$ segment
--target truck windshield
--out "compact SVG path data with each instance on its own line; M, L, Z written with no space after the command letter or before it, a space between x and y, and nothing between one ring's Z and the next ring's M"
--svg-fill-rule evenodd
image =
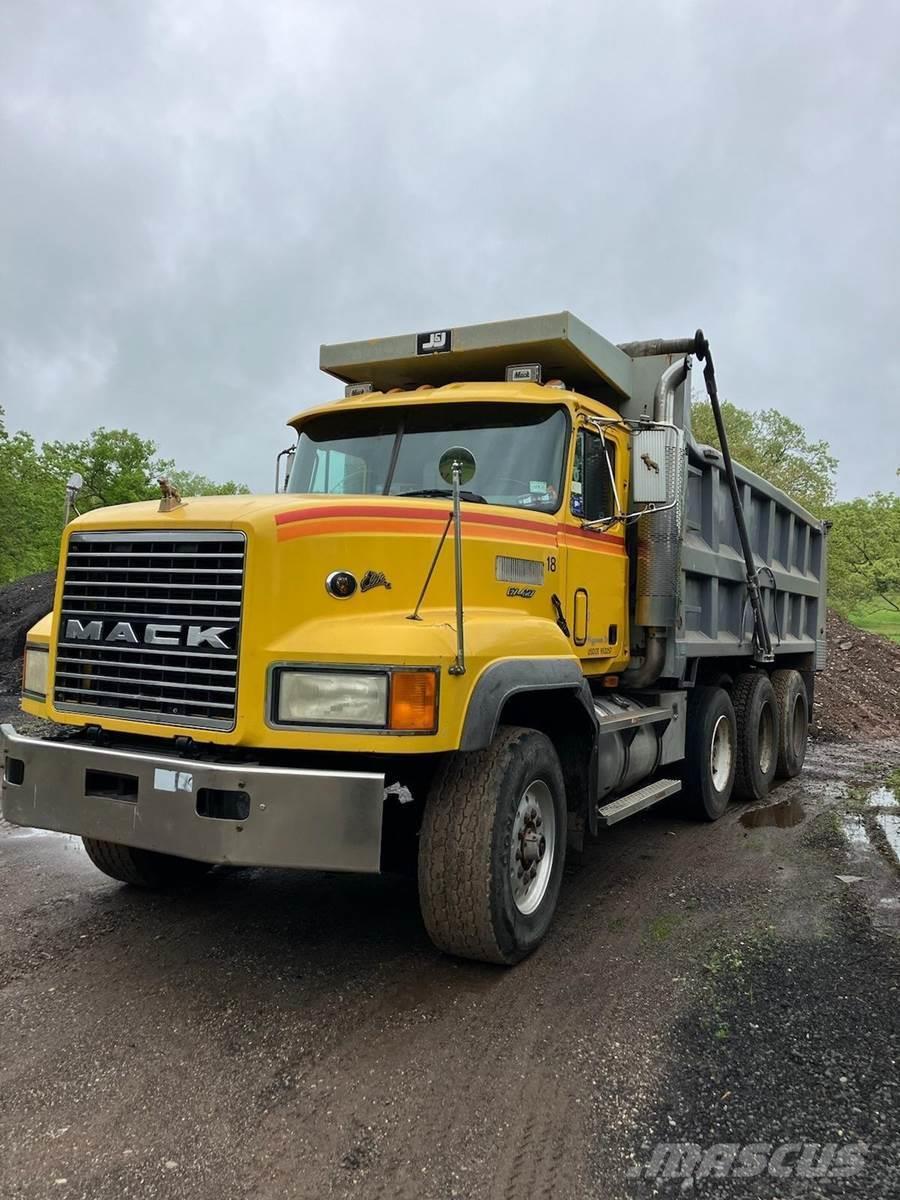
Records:
M475 476L464 485L462 499L553 512L559 507L568 423L565 409L558 406L482 403L341 410L318 416L302 425L288 490L304 494L444 496L450 491L437 469L442 453L455 445L471 450L477 464Z

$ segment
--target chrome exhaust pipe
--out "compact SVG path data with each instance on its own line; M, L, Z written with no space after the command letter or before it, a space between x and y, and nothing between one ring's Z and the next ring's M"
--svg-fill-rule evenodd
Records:
M675 603L678 587L680 523L683 505L684 465L676 451L667 465L676 502L673 507L650 513L641 519L638 527L637 574L635 600L635 623L646 627L644 658L639 666L625 670L623 681L630 688L648 688L659 678L664 666L669 629L674 625ZM669 425L673 424L675 392L685 382L690 361L686 357L671 364L661 375L654 393L654 421Z

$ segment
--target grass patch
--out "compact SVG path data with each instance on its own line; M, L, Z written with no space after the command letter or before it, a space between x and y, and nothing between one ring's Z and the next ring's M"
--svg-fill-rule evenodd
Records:
M713 976L724 975L737 975L743 970L744 964L743 949L737 945L723 949L715 949L703 966Z
M647 940L659 943L667 941L684 919L683 915L676 913L662 915L653 919L648 925L646 931Z
M873 610L856 610L849 614L849 621L868 632L882 635L900 643L900 613L887 608L882 608Z

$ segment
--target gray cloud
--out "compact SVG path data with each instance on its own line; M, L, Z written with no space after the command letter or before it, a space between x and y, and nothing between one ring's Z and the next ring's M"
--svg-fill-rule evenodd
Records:
M900 21L890 3L777 4L456 2L453 6L298 0L221 4L154 0L131 4L30 2L0 15L0 115L5 184L1 194L0 401L10 424L44 436L75 437L100 424L129 426L153 437L185 466L267 487L287 416L337 391L316 369L318 343L569 308L613 340L686 334L702 323L714 344L722 392L743 407L778 407L833 444L843 496L893 486L900 456L898 303L900 156L900 83L895 50Z

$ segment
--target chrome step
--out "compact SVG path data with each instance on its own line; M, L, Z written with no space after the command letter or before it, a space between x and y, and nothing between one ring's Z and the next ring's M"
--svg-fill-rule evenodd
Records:
M669 706L652 707L630 710L623 710L620 714L608 715L595 706L600 734L612 733L648 724L671 720L674 715L673 708Z
M609 826L634 814L681 790L682 785L680 780L670 779L659 779L642 787L635 791L619 797L598 809L598 826Z

